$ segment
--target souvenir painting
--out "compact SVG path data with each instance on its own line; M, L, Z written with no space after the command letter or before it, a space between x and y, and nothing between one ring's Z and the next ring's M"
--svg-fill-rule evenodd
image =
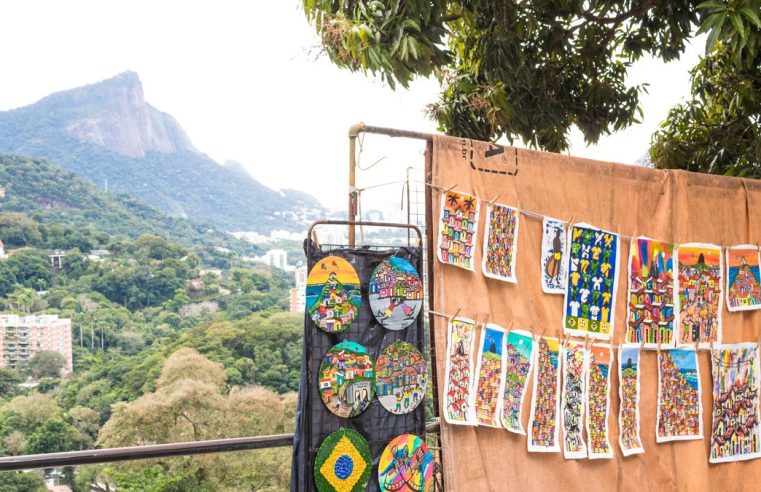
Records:
M529 423L528 452L556 452L560 450L558 441L559 429L558 420L561 383L560 376L559 340L557 338L541 337L537 343L537 347L534 353L535 360L534 364L533 383L534 388Z
M727 270L727 307L729 311L736 311L753 310L761 308L761 274L759 268L759 250L757 246L749 245L741 245L728 248L726 252Z
M618 366L619 370L619 397L620 401L619 414L619 444L623 455L627 456L635 454L644 453L640 433L640 415L639 411L640 391L640 344L622 344L619 348Z
M708 348L711 342L721 342L722 280L722 256L720 247L708 244L692 243L679 245L677 249L678 271L676 287L676 315L677 344L681 346L694 344L699 341L701 348Z
M358 432L348 429L341 429L329 435L322 443L315 457L314 470L315 486L319 492L355 492L364 491L369 481L372 464L371 453L368 443Z
M592 334L595 338L609 339L613 333L618 271L618 262L619 246L617 234L601 230L585 224L574 224L569 231L569 254L566 264L569 272L564 301L564 329L567 334L583 337Z
M385 448L380 458L378 467L379 485L381 491L408 492L429 492L433 490L433 480L434 466L433 455L421 437L410 434L403 434L393 439Z
M522 424L522 412L527 386L528 378L532 368L534 343L532 334L521 330L510 330L506 337L506 365L501 419L503 427L512 432L524 435L526 434Z
M674 304L674 290L673 245L667 242L659 241L643 237L631 238L629 261L627 319L625 342L640 344L644 338L646 348L656 348L660 342L664 346L673 346Z
M427 378L426 362L422 354L412 345L399 339L383 349L375 364L376 384L376 394L382 406L388 411L398 415L409 413L415 409L423 399L426 390Z
M505 366L503 349L505 332L502 328L494 324L486 324L482 332L481 341L477 358L475 391L473 395L475 412L478 425L493 427L501 427L499 419L503 376Z
M564 294L567 280L567 266L565 261L567 233L567 223L556 219L545 217L543 220L543 232L541 248L541 272L542 288L545 293L552 294Z
M371 310L378 321L384 328L392 330L401 330L412 324L417 317L423 304L423 286L419 274L413 265L405 259L397 257L390 257L380 262L373 272L368 288L368 294Z
M562 347L563 372L564 376L561 403L561 418L564 436L563 441L563 451L565 459L575 459L587 457L587 450L583 435L586 375L586 352L583 342L576 342L570 341Z
M487 277L513 283L517 282L515 268L517 261L517 252L519 221L519 210L509 206L496 203L487 205L487 222L484 235L482 266L483 274Z
M479 200L475 197L467 194L449 191L442 194L440 219L437 250L439 259L442 263L456 266L473 271L477 230L479 215Z
M712 431L709 462L714 463L745 460L761 457L761 436L759 420L759 345L754 343L741 343L730 345L716 345L712 351L713 402Z
M357 343L349 341L343 341L334 346L324 355L319 372L319 389L322 400L330 411L336 415L343 418L353 417L362 413L369 405L373 396L375 383L375 376L372 360L365 347Z
M307 277L306 298L309 316L317 327L328 333L339 333L344 331L358 318L361 301L360 280L355 270L349 262L343 258L336 256L329 256L320 260L312 269Z
M658 356L658 402L656 416L656 442L662 442L680 440L703 439L701 395L697 353L693 348L673 348L659 351Z
M444 415L445 421L451 424L470 425L476 425L475 414L472 405L471 390L473 378L473 353L475 345L475 322L465 318L453 318L448 325L447 354L445 376L445 390L444 394L445 404Z
M588 353L587 386L587 417L586 421L587 427L588 451L590 459L603 458L613 458L613 453L609 439L609 431L608 420L610 405L610 372L613 355L610 345L600 344L591 347Z

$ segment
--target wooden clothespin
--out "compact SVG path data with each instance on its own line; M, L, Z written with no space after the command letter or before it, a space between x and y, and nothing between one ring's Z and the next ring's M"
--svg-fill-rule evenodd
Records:
M567 333L563 340L563 346L567 347L570 339L571 335L570 333Z
M501 197L501 194L497 194L492 200L488 202L488 205L491 206Z
M457 317L461 310L462 309L458 308L455 313L455 314L450 317L449 319L449 323L450 323Z
M544 338L544 335L546 331L546 327L545 329L543 329L540 335L538 340L542 340L540 339Z
M508 325L506 332L508 334L510 333L514 324L514 320L511 320L509 324Z
M442 194L446 194L451 191L459 185L456 184L450 187L445 190L442 191Z
M575 213L574 215L571 215L567 223L569 227L574 223L576 217Z
M644 350L645 341L646 341L644 334L643 334L639 349L640 351L640 352Z

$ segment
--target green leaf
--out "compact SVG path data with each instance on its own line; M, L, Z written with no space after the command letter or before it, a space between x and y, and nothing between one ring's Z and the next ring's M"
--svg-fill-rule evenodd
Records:
M749 7L746 6L739 9L740 12L748 19L758 28L761 28L761 18L759 18L758 13Z

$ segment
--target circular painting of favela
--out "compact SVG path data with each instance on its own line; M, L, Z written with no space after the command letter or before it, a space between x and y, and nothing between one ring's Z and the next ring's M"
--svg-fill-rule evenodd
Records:
M432 453L420 437L410 434L403 434L393 439L385 448L380 458L378 469L380 490L384 491L417 492L430 492L433 488L433 479L434 465Z
M332 347L324 356L320 366L319 377L319 390L323 401L329 410L337 416L345 418L353 417L363 412L369 405L374 394L375 376L372 360L365 347L357 343L349 341L344 341Z
M328 333L337 333L345 331L358 317L361 300L360 281L356 271L348 261L338 256L329 256L319 261L311 270L307 279L306 296L306 304L310 318L319 328Z
M372 312L382 326L391 330L401 330L410 325L417 318L423 303L423 286L418 272L410 262L402 258L392 257L383 260L374 270L369 285L369 301Z
M423 399L425 393L427 376L426 363L421 353L412 345L400 340L385 347L378 358L375 365L376 377L376 393L382 406L394 414L406 414L414 410Z

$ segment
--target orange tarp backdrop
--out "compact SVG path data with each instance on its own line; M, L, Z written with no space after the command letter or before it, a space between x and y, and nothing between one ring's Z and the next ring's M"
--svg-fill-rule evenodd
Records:
M507 147L502 149L483 142L447 137L434 138L431 182L441 187L471 193L488 202L500 194L499 202L566 221L570 218L628 236L641 235L678 242L705 242L724 246L761 242L761 181L629 166ZM656 352L647 350L641 358L641 436L646 453L624 458L618 445L618 370L611 370L610 442L614 449L613 460L565 460L560 453L528 453L526 438L501 429L449 425L442 421L443 466L446 490L575 490L598 491L623 490L758 490L761 485L761 460L710 465L708 461L711 424L712 387L709 351L700 351L699 358L705 439L655 444L657 385ZM561 337L563 296L543 294L540 279L541 220L521 214L516 272L517 285L485 278L480 269L486 206L482 202L474 273L434 261L433 310L451 315L460 309L460 316L497 323L506 329L512 320L514 328ZM761 340L761 311L730 313L723 306L723 343ZM625 330L629 240L622 237L613 343L621 343ZM434 318L439 395L444 395L447 318ZM432 187L434 249L439 228L440 192ZM531 382L524 402L523 425L527 427L532 388Z

